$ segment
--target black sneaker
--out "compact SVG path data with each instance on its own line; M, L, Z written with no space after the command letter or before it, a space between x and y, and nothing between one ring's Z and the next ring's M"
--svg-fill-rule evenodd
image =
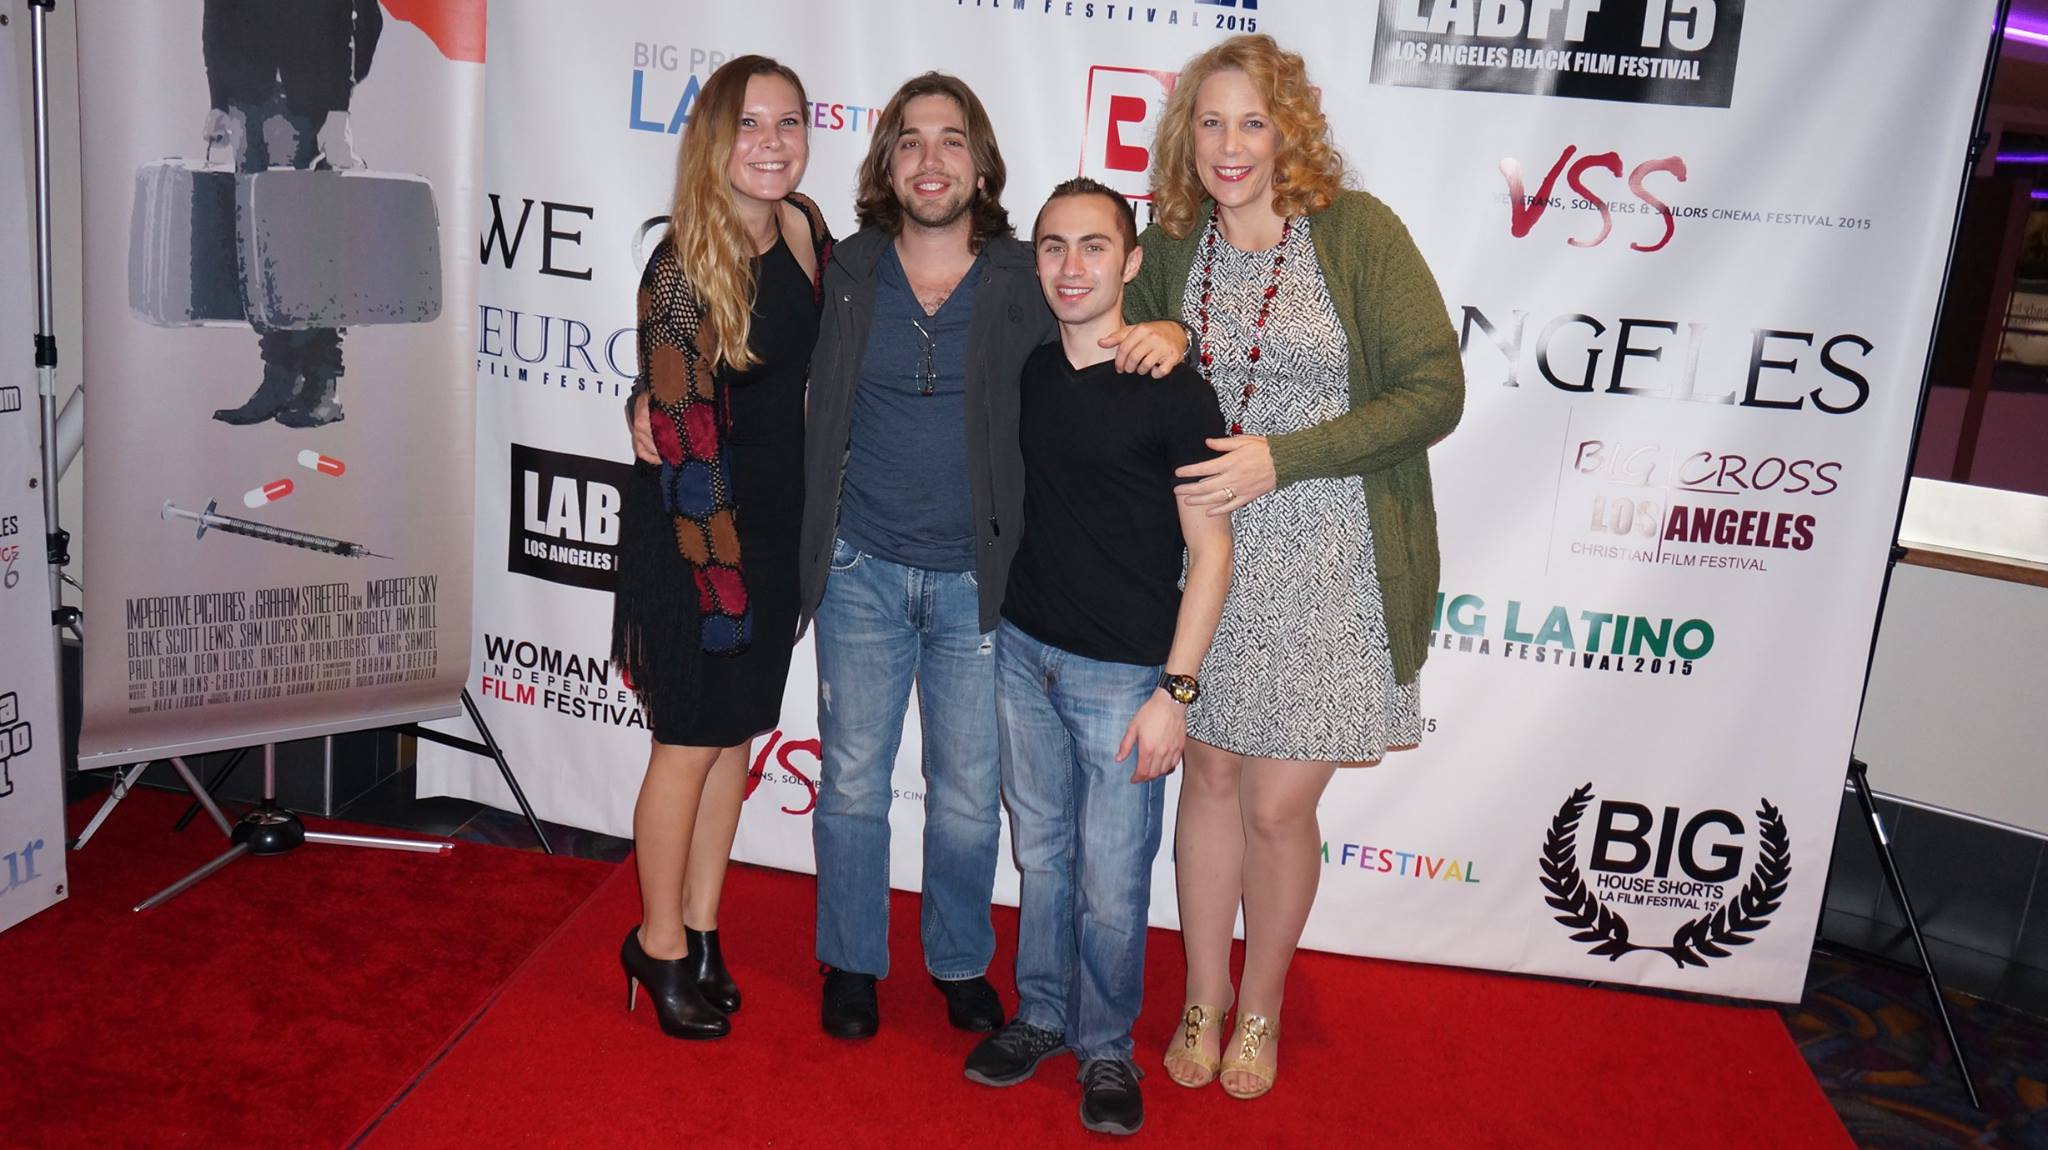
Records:
M1004 1025L1005 1017L999 997L985 977L975 977L956 980L932 979L946 998L949 1022L957 1029L978 1032L992 1032Z
M875 976L826 966L820 969L824 979L821 1014L822 1027L827 1034L839 1038L864 1038L873 1036L879 1028L879 1019Z
M966 1060L965 1074L968 1079L988 1086L1005 1087L1020 1083L1030 1078L1040 1063L1064 1050L1064 1034L1044 1030L1018 1020L1012 1021L978 1044Z
M1119 1135L1131 1135L1138 1131L1144 1120L1143 1105L1138 1080L1142 1073L1131 1061L1100 1059L1084 1063L1078 1076L1084 1087L1079 1109L1082 1125L1090 1131Z

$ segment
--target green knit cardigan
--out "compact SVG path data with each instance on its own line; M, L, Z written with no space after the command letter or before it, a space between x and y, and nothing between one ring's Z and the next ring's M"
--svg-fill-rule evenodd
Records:
M1355 475L1363 476L1395 673L1399 683L1413 683L1426 657L1440 575L1437 527L1426 450L1456 427L1463 410L1465 387L1459 348L1440 289L1402 222L1383 202L1363 191L1346 190L1312 220L1312 244L1348 341L1350 411L1327 422L1268 439L1280 486L1306 479ZM1184 240L1170 239L1155 223L1139 239L1146 256L1125 300L1125 316L1133 322L1180 318L1183 291L1204 230L1196 226Z

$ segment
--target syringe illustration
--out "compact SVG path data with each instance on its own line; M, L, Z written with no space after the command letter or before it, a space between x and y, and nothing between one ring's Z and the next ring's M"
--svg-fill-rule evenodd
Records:
M178 518L198 522L195 538L203 538L209 528L274 543L304 548L348 558L372 557L389 559L393 557L372 552L365 545L283 528L249 520L216 513L217 501L210 500L203 513L178 508L168 500L162 507L162 517L167 520Z

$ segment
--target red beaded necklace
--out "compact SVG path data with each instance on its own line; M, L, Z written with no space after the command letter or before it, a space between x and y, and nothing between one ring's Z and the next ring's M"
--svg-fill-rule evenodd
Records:
M1292 216L1284 220L1280 239L1273 249L1272 280L1263 290L1259 311L1254 322L1251 345L1246 352L1247 374L1230 427L1230 435L1243 435L1242 420L1257 389L1254 378L1260 355L1260 342L1276 296L1285 259L1285 250L1292 226ZM1211 377L1212 351L1210 339L1210 309L1215 252L1220 232L1213 211L1204 236L1204 262L1198 308L1201 370L1205 378Z

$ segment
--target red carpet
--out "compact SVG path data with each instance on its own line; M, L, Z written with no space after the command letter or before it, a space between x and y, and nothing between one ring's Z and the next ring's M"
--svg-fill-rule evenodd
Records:
M747 1000L727 1040L687 1044L662 1037L647 1006L629 1016L615 950L638 911L634 874L623 867L535 957L466 1037L365 1138L369 1147L516 1146L818 1146L926 1148L1106 1143L1079 1128L1074 1063L1056 1058L1026 1084L1000 1091L967 1082L960 1065L975 1038L949 1029L917 955L915 899L897 895L892 918L895 976L881 985L882 1033L864 1044L831 1040L816 1028L818 977L812 955L813 882L808 877L735 866L729 881L722 934ZM1181 1000L1177 934L1152 932L1147 1005L1137 1033L1149 1115L1138 1140L1158 1146L1629 1147L1845 1147L1852 1145L1775 1013L1462 970L1303 954L1293 973L1276 1091L1252 1103L1174 1086L1157 1064ZM1005 946L992 975L1008 995L1015 912L997 910Z
M604 864L465 843L443 856L311 845L285 856L241 859L163 907L137 915L129 907L223 849L226 842L203 817L182 835L169 830L186 800L160 791L137 790L84 850L69 857L72 898L0 936L0 1054L0 1144L12 1146L335 1147L376 1116L613 869ZM98 805L97 799L71 810L73 834ZM314 829L385 832L308 819Z

